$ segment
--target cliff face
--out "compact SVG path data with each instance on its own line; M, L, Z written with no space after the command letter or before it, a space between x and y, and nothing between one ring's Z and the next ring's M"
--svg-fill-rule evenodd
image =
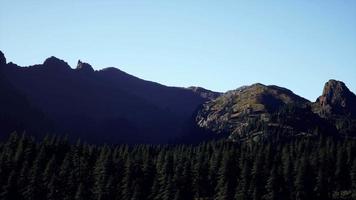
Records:
M343 82L334 80L330 80L325 84L322 95L318 98L314 104L314 111L321 115L323 117L329 117L336 116L340 115L349 116L356 119L356 98L355 94L351 92Z

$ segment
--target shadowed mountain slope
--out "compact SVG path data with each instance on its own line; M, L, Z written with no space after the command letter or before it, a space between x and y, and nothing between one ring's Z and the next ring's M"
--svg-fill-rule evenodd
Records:
M25 67L21 67L13 63L7 63L4 55L0 51L0 124L0 131L2 136L14 131L27 131L34 135L42 136L46 133L67 134L71 140L80 138L91 143L143 143L198 142L208 139L228 136L233 139L244 139L266 137L270 135L293 136L326 134L340 136L356 136L356 97L342 81L331 80L326 83L322 95L314 102L310 102L287 89L272 85L267 86L259 83L242 87L222 94L198 87L183 88L175 87L168 87L154 82L143 80L112 67L96 71L91 65L79 60L74 70L64 61L55 57L50 57L41 64Z
M82 138L91 142L126 143L165 143L183 135L185 124L189 122L197 108L207 100L189 89L173 87L169 87L152 82L143 80L111 67L96 72L89 64L79 61L76 69L72 69L66 62L55 57L50 57L42 64L26 67L21 67L11 63L3 65L3 75L16 90L25 95L33 105L44 112L46 116L52 120L59 131L64 134L68 134L70 138Z

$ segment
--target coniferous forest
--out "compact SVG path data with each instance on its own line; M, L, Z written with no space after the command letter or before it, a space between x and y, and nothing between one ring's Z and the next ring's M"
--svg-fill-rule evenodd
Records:
M213 141L202 143L198 145L142 145L132 146L124 145L110 146L104 145L100 146L90 145L79 141L75 144L69 143L65 137L47 136L39 143L29 136L13 133L6 141L0 144L0 199L19 200L61 200L65 199L86 200L122 199L155 200L186 200L193 199L208 200L213 199L220 200L295 199L299 200L310 199L356 199L356 141L349 139L339 139L324 137L301 137L276 142L270 140L255 142L234 143L225 141Z

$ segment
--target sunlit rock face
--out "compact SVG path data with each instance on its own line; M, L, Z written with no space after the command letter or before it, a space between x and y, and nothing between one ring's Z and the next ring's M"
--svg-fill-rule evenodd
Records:
M356 117L356 97L347 87L343 82L335 80L330 80L325 84L322 95L317 99L314 105L314 110L322 116L326 117L334 115L349 115L354 118Z

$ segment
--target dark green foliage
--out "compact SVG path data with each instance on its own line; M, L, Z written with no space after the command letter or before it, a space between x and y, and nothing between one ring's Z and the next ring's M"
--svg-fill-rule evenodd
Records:
M295 138L278 142L264 141L238 144L224 141L215 141L194 146L186 145L170 145L152 146L146 145L128 146L124 145L116 146L92 146L79 142L74 145L68 144L65 138L54 137L46 137L42 142L37 143L32 139L23 135L12 134L6 142L0 144L0 199L9 200L25 200L29 199L40 200L50 199L55 200L71 199L80 200L118 199L139 200L252 200L324 199L356 199L356 140L343 139L308 137Z
M351 170L351 174L350 172L351 178L351 186L352 196L355 200L356 198L356 160L354 160L353 163Z

